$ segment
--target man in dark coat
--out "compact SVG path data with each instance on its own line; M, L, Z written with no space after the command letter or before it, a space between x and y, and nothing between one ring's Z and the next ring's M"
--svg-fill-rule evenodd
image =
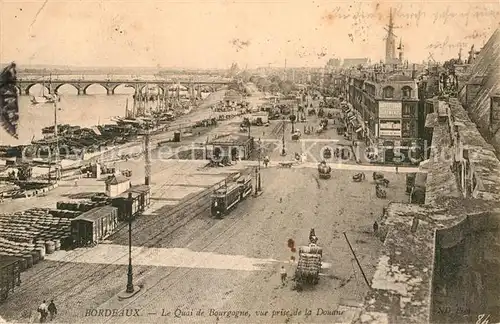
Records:
M50 315L50 321L52 321L57 313L57 309L55 304L53 300L51 300L50 304L48 306L48 311Z

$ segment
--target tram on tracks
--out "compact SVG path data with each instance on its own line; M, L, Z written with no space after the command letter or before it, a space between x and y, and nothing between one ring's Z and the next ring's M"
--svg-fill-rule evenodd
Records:
M227 184L221 188L215 190L212 196L211 208L211 212L212 216L222 219L226 215L230 212L231 209L235 208L240 201L244 200L247 196L251 194L253 186L252 185L252 179L249 175L245 177L241 177L231 184Z

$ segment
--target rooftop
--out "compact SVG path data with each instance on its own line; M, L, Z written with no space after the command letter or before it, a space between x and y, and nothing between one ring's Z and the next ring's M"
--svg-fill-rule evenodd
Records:
M413 79L411 76L399 74L395 74L397 75L392 75L387 77L387 81L393 82L404 81L413 81Z
M116 212L117 208L113 207L109 206L97 207L85 212L73 220L83 220L92 221L92 222L100 219L104 216L106 216L114 212Z
M119 175L114 175L107 179L105 183L108 185L114 185L125 182L129 181L129 179L127 177Z

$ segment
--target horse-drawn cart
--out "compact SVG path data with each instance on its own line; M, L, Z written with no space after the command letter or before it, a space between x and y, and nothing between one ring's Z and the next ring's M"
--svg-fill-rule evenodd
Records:
M318 166L319 179L330 179L331 177L331 171L332 171L331 167L326 164L326 162L322 161Z
M316 236L314 229L311 229L309 237L309 242L310 242L308 246L299 246L299 258L297 266L295 273L294 279L298 285L305 284L317 284L319 280L319 275L321 270L322 264L322 248L317 245L318 238Z
M384 190L377 184L375 188L376 190L376 194L377 198L385 199L387 197L386 192L385 190Z
M379 179L375 180L375 183L378 185L382 185L386 187L388 187L388 186L390 182L390 181L384 178L383 179Z
M373 178L374 182L378 185L382 185L386 187L388 187L388 186L390 182L389 180L385 179L383 174L375 172L373 172Z
M319 274L321 270L322 248L312 243L307 246L303 246L299 247L299 258L297 268L295 272L295 281L299 284L317 284L319 280Z
M360 182L364 180L365 180L365 174L361 172L362 173L359 173L355 174L352 178L354 182Z

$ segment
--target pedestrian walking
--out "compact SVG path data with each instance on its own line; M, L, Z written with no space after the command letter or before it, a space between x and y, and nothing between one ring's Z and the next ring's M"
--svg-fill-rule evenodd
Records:
M396 165L395 168L396 174L398 174L398 165Z
M287 274L286 270L284 266L282 266L280 270L280 273L282 285L285 285L287 276Z
M48 311L50 315L50 321L52 321L55 317L56 314L57 316L57 309L55 304L53 300L51 300L50 304L48 306Z
M48 315L48 308L46 304L46 303L45 299L39 306L37 310L40 314L40 323L45 323Z

